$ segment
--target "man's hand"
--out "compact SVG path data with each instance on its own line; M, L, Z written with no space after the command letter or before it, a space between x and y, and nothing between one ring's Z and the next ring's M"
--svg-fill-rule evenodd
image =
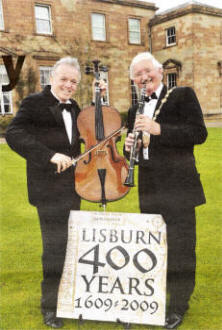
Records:
M101 96L105 95L105 93L107 89L107 83L104 79L100 79L99 82L99 86L101 94ZM93 101L94 103L95 101L95 85L97 81L98 80L94 79L92 85Z
M134 141L135 137L133 133L129 133L125 140L125 150L126 152L130 152L131 151L131 147L134 145ZM138 152L142 144L142 143L141 139L138 139L137 141L136 152Z
M134 141L134 135L133 133L129 133L125 140L125 150L126 152L130 152L132 145L133 147Z
M160 135L161 133L161 129L159 123L157 123L145 115L138 115L136 118L135 125L135 129L138 131L145 131L153 135Z
M57 173L62 173L60 172L64 171L72 165L72 161L70 157L63 154L57 153L51 158L50 162L56 164L57 166Z

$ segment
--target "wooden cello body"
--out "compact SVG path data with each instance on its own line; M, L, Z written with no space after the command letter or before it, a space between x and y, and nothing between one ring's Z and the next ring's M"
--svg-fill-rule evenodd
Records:
M124 185L124 183L128 173L128 166L124 157L119 155L116 146L116 141L119 136L115 136L103 143L102 141L113 132L121 128L121 118L119 112L115 109L111 107L101 105L101 98L99 89L97 85L95 106L88 107L82 110L78 117L77 124L81 137L84 141L85 145L85 150L88 150L99 142L101 142L99 147L88 154L78 161L75 170L75 188L77 193L84 199L89 201L101 203L104 205L108 202L117 200L125 196L130 189ZM94 61L96 74L98 71L98 61Z

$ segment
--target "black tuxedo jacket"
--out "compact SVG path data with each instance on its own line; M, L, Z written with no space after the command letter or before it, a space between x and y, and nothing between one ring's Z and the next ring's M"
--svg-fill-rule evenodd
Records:
M204 122L200 105L194 91L188 87L178 87L173 90L165 103L164 103L156 120L161 125L161 135L157 136L151 135L149 150L149 160L144 160L141 147L139 159L139 191L140 207L143 212L154 213L162 213L162 211L167 209L193 207L205 203L205 198L199 175L195 166L194 149L194 145L203 143L207 136L207 131ZM133 106L128 113L128 133L133 130L137 106ZM167 90L165 85L158 100L154 115L159 107L162 100L166 94ZM125 156L129 156L125 151Z
M79 134L76 123L77 117L80 111L78 104L73 100L71 100L73 106L71 114L73 123L72 138L72 143L69 142L61 112L58 106L58 101L52 94L50 90L50 86L47 86L41 93L33 94L24 99L21 104L20 108L15 117L9 126L6 135L6 139L10 147L27 160L27 179L29 200L31 204L39 206L48 204L49 203L57 205L63 205L70 208L74 200L79 202L79 198L75 192L74 181L74 168L72 167L59 174L56 174L56 166L49 161L55 153L61 153L73 157L77 156L80 152L80 147Z

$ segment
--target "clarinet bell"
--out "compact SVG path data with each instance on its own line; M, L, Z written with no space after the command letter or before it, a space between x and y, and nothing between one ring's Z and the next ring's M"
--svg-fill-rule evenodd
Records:
M127 176L125 181L124 184L124 185L129 187L133 187L135 186L134 183L134 171L133 169L129 169L128 176Z

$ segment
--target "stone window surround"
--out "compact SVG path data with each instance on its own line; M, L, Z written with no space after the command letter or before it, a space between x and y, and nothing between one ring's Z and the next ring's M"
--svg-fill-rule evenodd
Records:
M165 80L168 87L168 74L175 74L176 76L176 84L179 77L180 72L182 69L182 63L179 61L172 58L170 58L163 63L164 77Z

